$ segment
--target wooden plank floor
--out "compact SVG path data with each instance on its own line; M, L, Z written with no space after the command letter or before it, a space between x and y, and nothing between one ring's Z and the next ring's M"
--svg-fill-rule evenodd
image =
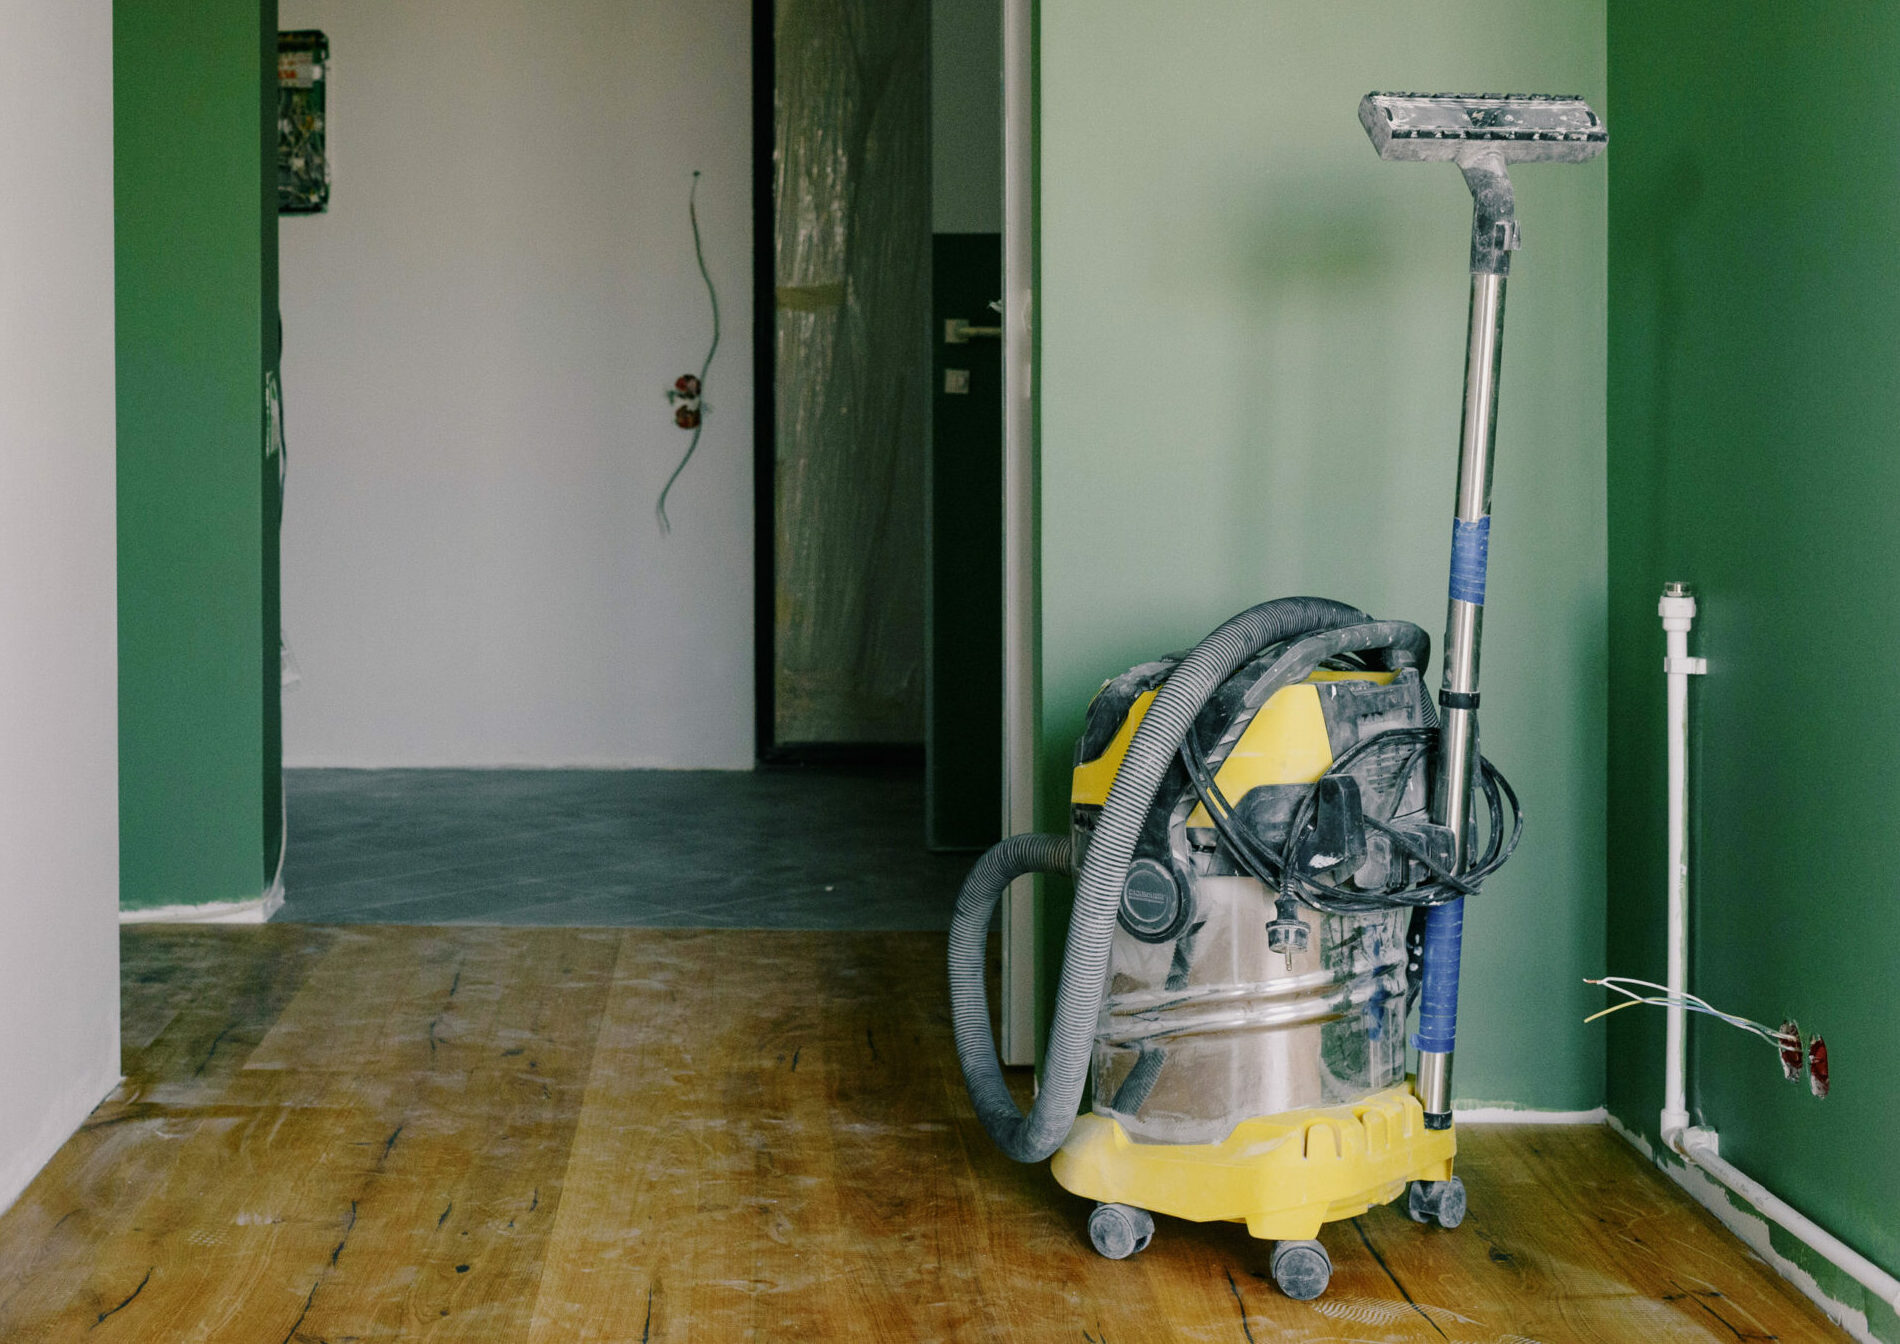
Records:
M1460 1160L1473 1211L1458 1233L1422 1228L1387 1208L1324 1232L1337 1269L1328 1296L1310 1305L1285 1300L1266 1278L1265 1248L1235 1226L1162 1222L1154 1246L1132 1262L1104 1262L1086 1247L1083 1204L1057 1188L1046 1170L1001 1159L973 1120L949 1043L940 935L659 930L268 927L129 929L123 938L125 1082L0 1221L0 1340L351 1344L367 1341L984 1341L1467 1342L1834 1340L1846 1337L1604 1129L1467 1128Z

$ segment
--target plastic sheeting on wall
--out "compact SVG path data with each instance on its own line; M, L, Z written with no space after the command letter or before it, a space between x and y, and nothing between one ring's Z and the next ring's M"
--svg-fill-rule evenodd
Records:
M928 410L930 225L929 16L928 0L778 0L776 7L776 508L775 735L778 743L917 742L923 737L923 464Z

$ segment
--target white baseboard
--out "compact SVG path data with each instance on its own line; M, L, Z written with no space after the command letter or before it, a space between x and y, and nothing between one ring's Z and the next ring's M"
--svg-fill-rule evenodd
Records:
M121 925L155 923L217 924L263 924L285 903L282 886L275 886L259 897L246 901L217 902L195 905L174 905L145 909L120 910Z
M115 1067L108 1076L95 1073L73 1082L64 1094L48 1107L35 1132L0 1155L0 1212L4 1214L58 1150L120 1081Z
M1771 1240L1771 1224L1754 1210L1733 1199L1723 1185L1664 1149L1660 1151L1645 1138L1610 1116L1608 1126L1709 1211L1755 1253L1817 1305L1834 1322L1861 1344L1893 1344L1873 1334L1865 1308L1852 1306L1830 1295L1807 1269L1776 1251ZM1849 1287L1859 1288L1849 1280Z
M1488 1105L1454 1106L1453 1113L1455 1121L1460 1124L1550 1125L1598 1125L1606 1122L1608 1115L1605 1107L1579 1111L1556 1111L1525 1109L1511 1106Z

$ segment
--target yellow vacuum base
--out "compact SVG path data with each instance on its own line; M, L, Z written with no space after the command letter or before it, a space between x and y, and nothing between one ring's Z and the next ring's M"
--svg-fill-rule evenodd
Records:
M1121 1204L1194 1221L1244 1221L1252 1237L1279 1241L1314 1239L1324 1223L1353 1217L1404 1193L1410 1181L1449 1181L1456 1148L1455 1129L1426 1130L1422 1107L1409 1087L1401 1084L1348 1105L1298 1110L1244 1121L1219 1144L1179 1145L1136 1142L1111 1117L1083 1114L1051 1164L1056 1180L1071 1193L1105 1204Z

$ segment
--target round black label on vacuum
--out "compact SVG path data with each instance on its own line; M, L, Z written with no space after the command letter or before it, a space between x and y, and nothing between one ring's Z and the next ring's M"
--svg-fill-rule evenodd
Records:
M1137 859L1129 866L1119 911L1119 922L1131 935L1148 942L1166 942L1177 936L1187 921L1186 903L1171 871L1163 865L1151 859Z

